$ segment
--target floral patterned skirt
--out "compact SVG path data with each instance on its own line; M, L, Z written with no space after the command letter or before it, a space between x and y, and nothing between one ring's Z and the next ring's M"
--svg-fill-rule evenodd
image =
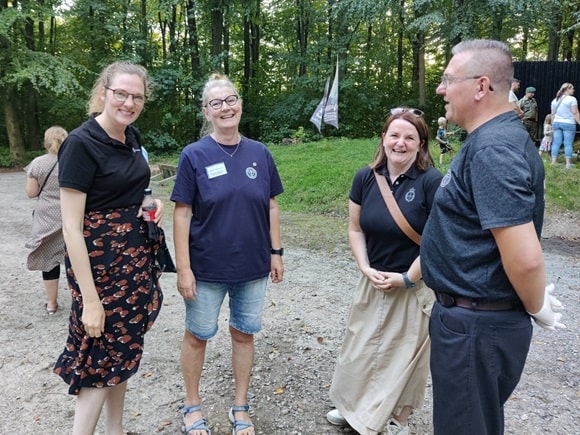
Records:
M138 205L130 208L91 212L85 215L84 232L95 284L106 315L104 334L98 338L87 336L82 323L83 298L67 253L65 257L68 284L72 295L72 304L69 322L69 333L65 349L56 362L54 370L69 386L69 394L78 394L82 387L102 387L113 386L125 381L137 372L142 356L145 333L151 328L160 310L163 298L158 279L161 274L154 259L160 243L150 243L147 239L147 228L145 223L137 217Z

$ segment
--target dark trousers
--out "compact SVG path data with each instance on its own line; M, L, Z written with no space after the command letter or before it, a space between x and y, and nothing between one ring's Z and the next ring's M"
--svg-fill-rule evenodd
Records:
M504 405L518 383L524 367L532 336L532 326L529 315L521 310L499 311L476 311L459 307L444 307L436 301L431 315L429 328L431 341L431 370L433 389L433 415L434 435L500 435L504 433Z
M533 120L529 119L525 119L524 118L523 123L527 130L532 140L535 142L537 141L537 122Z

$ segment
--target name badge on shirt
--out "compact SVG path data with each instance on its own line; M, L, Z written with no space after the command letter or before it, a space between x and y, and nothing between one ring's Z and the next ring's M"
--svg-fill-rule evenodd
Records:
M217 163L206 167L206 170L208 178L209 179L215 178L227 174L227 170L223 161L222 163Z

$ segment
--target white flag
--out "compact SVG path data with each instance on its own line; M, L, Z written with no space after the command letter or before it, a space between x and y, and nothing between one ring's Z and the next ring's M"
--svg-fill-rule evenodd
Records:
M321 130L321 126L325 107L328 96L329 87L330 83L330 78L327 78L324 94L315 111L311 117L310 120L317 128L320 134Z
M336 71L331 90L325 105L323 119L326 124L331 125L338 129L338 95L339 77L339 73L338 56L337 58Z

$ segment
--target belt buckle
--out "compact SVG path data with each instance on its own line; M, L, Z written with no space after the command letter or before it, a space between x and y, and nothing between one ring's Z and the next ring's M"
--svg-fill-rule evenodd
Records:
M440 293L439 296L439 301L443 307L451 307L456 305L456 303L455 299L452 295L445 293Z

